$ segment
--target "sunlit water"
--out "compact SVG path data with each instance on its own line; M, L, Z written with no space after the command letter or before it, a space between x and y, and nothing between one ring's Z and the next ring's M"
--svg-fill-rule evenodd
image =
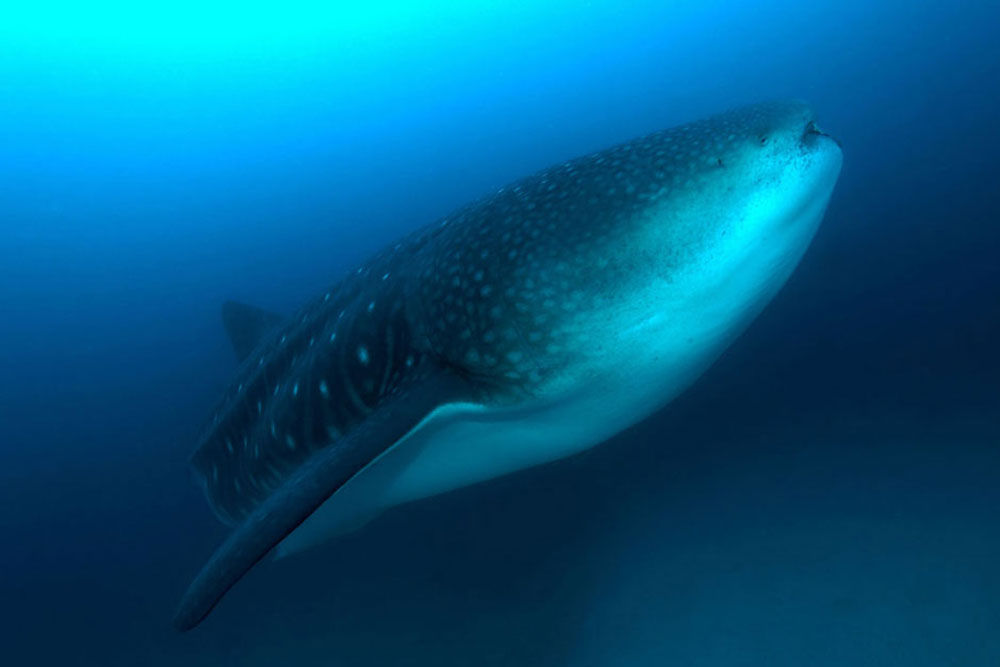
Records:
M5 664L196 665L993 665L1000 659L1000 385L1000 232L996 211L1000 58L991 3L632 3L587 3L375 3L353 11L303 3L143 6L67 3L0 11L0 529L0 628ZM583 456L394 510L364 530L298 556L257 568L196 632L175 635L169 619L184 586L224 534L191 481L186 462L204 419L235 367L217 315L223 299L236 298L288 313L391 239L498 185L557 161L732 106L775 97L805 97L844 146L844 169L826 220L799 270L768 310L696 386L661 414Z

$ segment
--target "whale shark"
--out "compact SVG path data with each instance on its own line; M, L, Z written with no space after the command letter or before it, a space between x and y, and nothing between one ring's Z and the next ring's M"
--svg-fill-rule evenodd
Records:
M388 508L566 457L598 444L662 408L701 375L774 296L798 264L823 217L843 164L840 143L818 128L813 110L803 101L776 101L735 109L557 164L488 194L383 249L287 320L244 303L225 303L222 317L241 363L234 380L212 414L191 461L215 514L234 528L192 582L173 621L183 631L198 625L237 581L267 554L289 554L359 526Z

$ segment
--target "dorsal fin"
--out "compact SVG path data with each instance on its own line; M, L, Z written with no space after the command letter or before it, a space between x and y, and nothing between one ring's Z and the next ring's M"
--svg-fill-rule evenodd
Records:
M226 301L222 307L222 317L224 326L239 361L243 361L269 332L276 328L283 318L277 314L249 305L234 301Z

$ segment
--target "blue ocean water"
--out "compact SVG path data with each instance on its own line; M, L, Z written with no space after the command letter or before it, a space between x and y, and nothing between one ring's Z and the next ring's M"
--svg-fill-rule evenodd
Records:
M0 10L0 642L4 664L195 665L982 665L1000 664L1000 224L998 220L1000 57L996 3L832 2L469 2L373 2L359 9L313 3L195 4L58 3ZM236 367L218 316L220 303L231 297L288 313L388 241L497 186L554 162L737 105L779 97L807 98L844 146L844 169L824 224L796 274L754 325L693 388L658 415L587 454L392 511L365 529L286 561L256 568L197 631L180 636L170 626L171 613L189 580L224 535L191 479L186 463L207 413Z

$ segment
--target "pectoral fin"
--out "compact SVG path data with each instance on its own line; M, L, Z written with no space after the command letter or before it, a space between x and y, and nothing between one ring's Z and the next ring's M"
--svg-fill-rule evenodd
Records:
M340 440L318 451L252 512L230 535L211 557L189 587L180 604L174 619L175 628L183 631L193 628L205 618L224 595L240 578L342 486L375 459L402 439L439 405L460 398L465 386L459 378L445 371L431 370L386 399L373 414Z

